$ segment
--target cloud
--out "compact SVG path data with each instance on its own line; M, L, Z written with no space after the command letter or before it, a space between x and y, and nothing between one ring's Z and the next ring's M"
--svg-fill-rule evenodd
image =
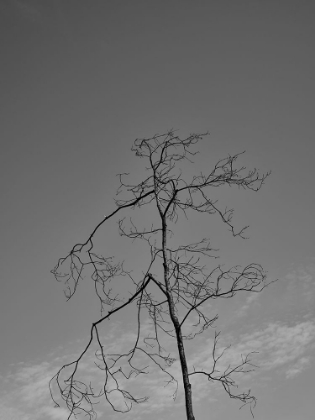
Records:
M245 334L241 335L236 343L226 352L225 361L232 364L236 364L239 360L240 354L245 355L251 352L260 352L254 358L257 362L261 370L268 371L273 371L278 368L283 368L287 373L287 378L294 376L304 370L307 364L315 361L311 356L306 356L315 347L315 320L311 320L291 326L278 323L269 323L265 328L250 334Z
M4 396L0 398L1 414L6 413L4 418L9 419L29 420L32 419L41 419L44 413L43 410L45 406L51 405L48 387L48 382L53 371L49 363L45 362L36 365L26 366L19 364L15 367L14 372L9 373L5 378L5 391ZM58 419L58 417L50 417L53 418Z
M48 418L54 420L63 420L67 419L69 415L69 411L67 409L60 407L47 406L43 406L38 408L38 413L40 416L39 418ZM38 418L36 417L32 416L34 417L31 418Z
M279 317L282 321L266 323L266 319L270 320L268 303L263 305L258 293L247 296L237 313L238 319L254 309L258 310L258 318L253 322L240 324L234 323L230 332L225 332L218 344L218 353L231 343L232 347L226 351L218 367L223 370L229 365L234 366L241 362L241 357L251 352L259 351L253 357L253 361L260 368L246 376L240 375L234 377L236 381L242 388L247 381L274 375L290 380L314 365L315 333L315 320L311 316L311 310L307 310L307 316L296 316L296 312L290 317ZM0 419L21 420L64 420L68 415L66 408L55 408L49 393L48 382L64 363L73 361L79 354L78 349L84 349L85 341L70 344L68 350L60 348L46 357L44 362L28 364L22 363L16 364L8 374L1 377L2 386L5 391L0 398ZM121 377L121 383L137 397L150 396L149 400L141 405L135 405L127 419L140 419L156 413L160 416L164 409L169 409L173 416L184 404L180 367L178 359L167 369L178 381L178 393L175 402L173 398L176 387L175 383L166 384L170 378L141 354L135 361L140 366L148 366L148 373L128 380ZM308 304L314 297L314 274L309 270L301 269L288 275L283 283L285 303L305 301L307 308L312 307ZM213 337L209 337L211 330L191 341L186 341L187 357L190 368L211 370L213 361L212 356ZM104 344L107 354L128 351L133 345L136 335L128 328L126 323L113 321L104 327ZM79 371L80 379L87 383L91 380L95 390L103 384L103 372L95 367L94 347L83 359ZM194 401L199 402L205 398L209 401L209 392L211 387L211 402L215 402L219 397L218 390L222 391L219 385L209 383L206 378L196 375L191 377L193 388ZM165 335L161 343L164 348L177 358L177 352L174 340ZM102 400L97 407L105 413L107 418L116 417L108 405ZM149 321L144 321L142 331L143 335L155 334ZM247 326L255 330L251 333L241 333ZM118 401L117 395L112 397ZM282 315L280 310L276 315Z
M79 356L78 351L65 353L64 347L58 356L54 351L54 357L47 357L44 362L29 364L19 363L12 367L11 372L2 377L6 390L5 395L0 397L0 407L1 413L5 413L5 419L34 420L39 420L43 418L55 420L65 420L70 412L64 408L55 408L50 396L48 385L50 380L64 363L71 362ZM132 392L135 397L152 396L148 403L141 404L141 408L135 407L134 414L137 418L142 415L163 410L174 403L173 395L176 390L176 384L172 383L166 385L170 378L148 359L141 355L134 360L135 365L148 366L151 374L132 377L129 381L121 375L120 386ZM104 383L104 372L95 366L95 348L92 348L85 356L79 366L78 378L88 384L90 380L96 392ZM135 342L136 334L129 332L124 333L114 336L111 329L104 339L104 345L107 353L127 352ZM112 415L112 410L103 398L96 408L99 415L104 409L107 415ZM111 402L116 402L119 408L125 408L119 395L116 391L110 394ZM168 369L173 374L177 376L179 372L179 364L176 363ZM57 402L63 407L62 402L58 397L58 391L55 384ZM148 331L149 327L145 322L143 330ZM84 342L78 344L83 350ZM61 377L65 378L70 369ZM117 323L112 326L113 330L117 327ZM127 368L123 361L121 366Z
M10 405L10 403L6 403L2 398L0 401L0 420L9 420L7 419L14 420L31 420L31 416L24 413L21 410L17 409Z
M288 292L292 295L293 299L298 295L300 295L304 302L304 305L309 308L313 308L313 306L315 299L315 265L311 264L303 267L302 266L297 269L292 271L285 276L285 280L287 284L287 288Z
M249 309L252 307L253 303L257 302L260 296L260 294L258 293L252 293L248 296L247 297L245 303L236 313L237 318L238 317L242 317L245 316Z
M264 328L250 334L244 334L234 340L233 345L225 354L219 367L224 370L229 364L234 365L240 363L241 357L252 351L260 351L254 361L261 367L254 375L266 372L284 374L287 379L295 377L314 362L312 351L315 346L315 320L309 320L293 325L286 325L282 323L270 323ZM12 371L2 378L6 391L0 399L0 419L25 420L40 420L44 417L48 420L64 420L70 413L64 408L55 408L49 393L48 382L62 364L67 361L72 361L78 354L71 353L65 354L65 349L60 349L63 355L35 364L17 364ZM135 405L128 418L144 418L153 413L160 413L164 410L172 408L172 413L176 412L184 403L179 361L177 360L168 369L170 373L178 379L179 391L175 402L173 398L176 387L174 383L167 385L168 377L153 364L150 368L150 374L128 380L122 378L122 386L129 387L136 396L149 396L150 400L140 405ZM210 338L205 339L201 338L187 348L190 366L194 365L198 369L212 369L212 359L211 355L213 342ZM209 385L211 388L211 401L215 402L219 396L217 392L220 387L207 381L197 375L191 377L195 402L199 402L206 397L209 402ZM84 360L80 370L81 379L85 381L93 380L96 389L103 382L103 373L94 366L93 352L89 352ZM135 336L130 333L114 338L108 333L107 340L111 350L117 346L120 350L130 346ZM111 409L102 401L98 407L110 418L113 414ZM223 349L228 337L224 336L219 344L218 352ZM243 376L235 377L236 381L242 385ZM114 399L118 397L113 395Z
M303 357L299 360L297 360L295 364L289 368L286 372L286 376L287 378L291 378L302 372L307 366L310 362L310 358L308 357Z
M2 377L6 388L6 394L0 397L0 411L5 414L5 419L34 420L48 419L55 420L65 420L70 413L64 408L54 408L54 404L50 397L48 385L49 381L63 364L75 360L79 355L78 351L72 352L62 348L47 356L44 362L29 364L19 363L12 367L11 372ZM172 375L179 379L177 397L174 402L177 384L170 381L170 377L162 371L146 357L141 354L134 362L136 366L148 366L148 374L134 377L128 380L121 375L120 380L121 387L132 392L135 397L150 396L149 400L142 404L133 406L132 413L127 414L129 419L146 417L151 413L159 413L168 408L172 407L172 412L184 404L182 385L180 378L180 365L177 359L167 370ZM135 342L136 334L129 331L124 332L120 323L115 322L107 332L103 342L106 354L124 352L130 349ZM78 378L86 383L92 382L95 392L104 384L104 372L95 367L95 347L85 355L80 365ZM101 398L100 404L96 407L99 414L103 411L109 417L114 414L105 400ZM117 392L113 392L110 400L117 403L119 408L124 408ZM153 332L148 321L143 324L143 333ZM77 348L84 348L84 342L71 343ZM56 390L56 398L62 407L62 402L58 397L58 390ZM170 344L165 339L163 344ZM122 332L117 337L117 331ZM123 368L127 366L122 363Z

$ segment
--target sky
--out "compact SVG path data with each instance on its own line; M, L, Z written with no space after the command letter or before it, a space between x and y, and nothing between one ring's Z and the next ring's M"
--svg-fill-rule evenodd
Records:
M188 171L210 170L219 159L241 152L240 165L272 173L258 194L230 189L215 193L224 206L234 207L236 226L250 225L247 241L232 238L218 218L201 218L184 225L179 238L209 234L225 265L261 263L268 272L270 280L279 279L260 294L236 296L232 299L211 303L209 310L220 315L215 328L221 330L220 347L231 345L225 356L225 364L233 363L250 351L260 351L253 359L260 368L238 379L240 390L251 388L258 401L254 413L257 420L310 420L314 414L315 330L314 188L315 74L315 6L312 0L249 0L166 1L0 0L1 100L0 153L1 219L0 348L0 420L66 420L67 410L55 407L49 396L48 382L61 365L76 358L88 341L91 323L100 317L99 305L87 276L70 302L65 300L62 284L56 282L50 271L75 243L83 241L101 219L115 208L114 198L119 185L116 173L128 172L140 180L143 175L143 164L130 150L134 140L175 129L180 136L210 131L198 145L200 153ZM132 386L149 394L152 398L126 415L115 414L105 403L98 404L99 419L182 419L185 414L181 386L174 402L172 387L165 387L164 378L152 368L152 374ZM220 388L206 381L193 379L195 420L250 420L250 411L229 398ZM133 311L125 311L112 318L102 330L105 345L114 351L129 345L133 338ZM114 222L99 233L98 248L106 255L118 253L138 267L142 264L140 248L121 245L116 237L117 226ZM189 364L207 368L214 334L213 328L187 346ZM88 354L82 365L82 378L92 378L96 385L101 384L101 376L93 367L92 354ZM179 364L175 360L171 372L178 376ZM117 287L126 292L126 284Z

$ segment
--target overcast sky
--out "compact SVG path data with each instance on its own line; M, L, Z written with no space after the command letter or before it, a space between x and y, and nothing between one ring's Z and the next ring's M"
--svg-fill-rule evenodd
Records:
M208 0L200 1L0 0L0 5L1 211L0 368L0 420L66 420L67 414L63 408L55 409L49 397L48 381L63 363L73 360L87 343L91 323L99 317L99 306L88 278L73 299L66 303L62 284L58 284L50 273L58 258L65 255L76 242L83 241L103 216L116 208L113 201L118 184L117 173L126 171L141 177L143 163L129 151L135 138L146 137L175 128L182 137L192 132L210 132L198 145L200 153L190 171L208 170L220 158L246 150L239 164L273 172L259 194L230 189L221 195L222 205L234 207L236 226L250 225L247 241L231 238L218 218L194 220L184 232L210 236L221 251L221 260L228 265L260 262L268 272L270 280L280 279L260 295L242 295L209 308L219 314L217 328L222 331L222 346L233 344L225 359L227 363L250 351L261 351L255 360L260 369L240 379L240 390L250 387L258 399L255 415L256 420L311 420L314 414L315 340L314 178L315 126L315 5L313 0ZM104 403L98 406L100 419L184 419L183 395L180 390L175 403L172 398L172 388L163 388L163 377L154 373L133 387L151 394L151 400L124 416L115 414ZM252 414L211 383L193 381L196 420L249 420ZM103 330L105 343L114 351L130 344L134 322L128 311L112 319ZM188 347L189 365L207 366L214 331L209 331ZM100 232L98 251L113 255L118 247L113 224ZM142 261L136 247L128 247L123 257L140 266ZM92 376L91 359L88 355L82 368L82 377ZM98 385L101 377L96 372L93 378ZM177 374L179 365L176 361L172 371Z

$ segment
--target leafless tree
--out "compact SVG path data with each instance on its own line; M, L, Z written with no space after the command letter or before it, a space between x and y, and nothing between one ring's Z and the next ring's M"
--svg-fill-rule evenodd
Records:
M218 364L224 352L217 347L219 333L215 332L212 354L212 368L208 371L194 367L190 370L186 359L185 342L213 326L218 316L208 316L205 304L211 299L230 298L239 292L259 292L267 286L266 273L259 264L251 263L244 267L236 266L226 269L222 264L213 263L217 257L216 250L210 244L210 238L203 238L198 243L176 244L176 224L182 216L189 218L193 212L209 215L217 215L234 237L244 238L245 227L237 231L232 221L233 209L223 208L211 196L212 189L226 185L256 191L260 189L269 173L260 175L256 169L247 171L245 167L236 168L236 162L240 154L229 156L217 162L211 171L205 174L201 172L187 180L182 172L183 163L192 160L197 153L193 147L207 134L193 134L181 140L172 129L170 132L147 139L137 139L131 149L137 157L145 160L147 176L141 183L126 182L127 174L119 174L120 184L115 202L116 208L99 222L85 241L74 245L69 254L60 259L52 272L57 280L64 282L68 300L74 295L85 271L89 272L94 283L95 292L101 302L101 317L92 324L89 339L86 346L75 360L62 366L50 383L51 395L57 407L56 389L69 410L69 419L82 411L91 419L96 417L94 405L101 397L105 398L115 411L129 411L133 404L146 401L148 397L138 397L120 384L129 378L149 373L147 365L139 365L139 360L146 358L168 376L168 381L176 384L177 380L169 370L175 359L165 351L161 343L161 334L171 337L177 346L184 389L187 420L194 420L192 390L190 379L193 375L204 375L209 381L220 383L230 397L252 406L256 404L256 399L250 391L235 393L236 386L235 375L253 370L250 354L241 358L239 364L218 370ZM117 220L119 234L127 239L144 241L148 248L149 259L143 261L142 276L136 276L130 271L126 270L122 262L116 262L113 257L99 255L95 250L95 239L104 224ZM137 324L134 343L128 351L118 354L108 354L102 340L100 325L126 307L133 304L137 310ZM86 385L79 377L79 364L95 342L98 348L95 354L97 367L104 373L104 382L100 391L95 391L91 383ZM126 211L141 211L142 207L153 219L149 227L140 228L133 218L127 219L123 216ZM134 289L129 298L121 297L112 291L113 278L126 282L126 277ZM142 319L149 319L152 324L152 333L142 337ZM119 393L125 404L125 409L116 405L111 396L112 392ZM186 333L184 328L189 319L193 329Z

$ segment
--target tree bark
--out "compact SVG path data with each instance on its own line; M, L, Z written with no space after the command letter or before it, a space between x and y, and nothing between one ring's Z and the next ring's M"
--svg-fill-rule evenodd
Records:
M193 414L192 393L191 385L189 381L188 369L185 352L182 335L178 320L175 314L175 320L172 321L177 324L174 324L176 332L176 336L178 349L180 360L183 380L185 396L185 400L186 412L187 420L196 420Z
M168 303L170 313L170 317L174 326L181 367L184 388L186 413L187 420L195 420L193 413L192 392L191 385L189 381L188 369L183 340L180 323L177 316L174 302L172 294L170 290L169 280L168 275L169 270L167 260L166 250L167 236L167 231L166 214L169 207L176 195L176 190L173 196L169 203L167 208L163 214L158 204L159 211L162 221L162 249L163 257L164 279L165 284Z

